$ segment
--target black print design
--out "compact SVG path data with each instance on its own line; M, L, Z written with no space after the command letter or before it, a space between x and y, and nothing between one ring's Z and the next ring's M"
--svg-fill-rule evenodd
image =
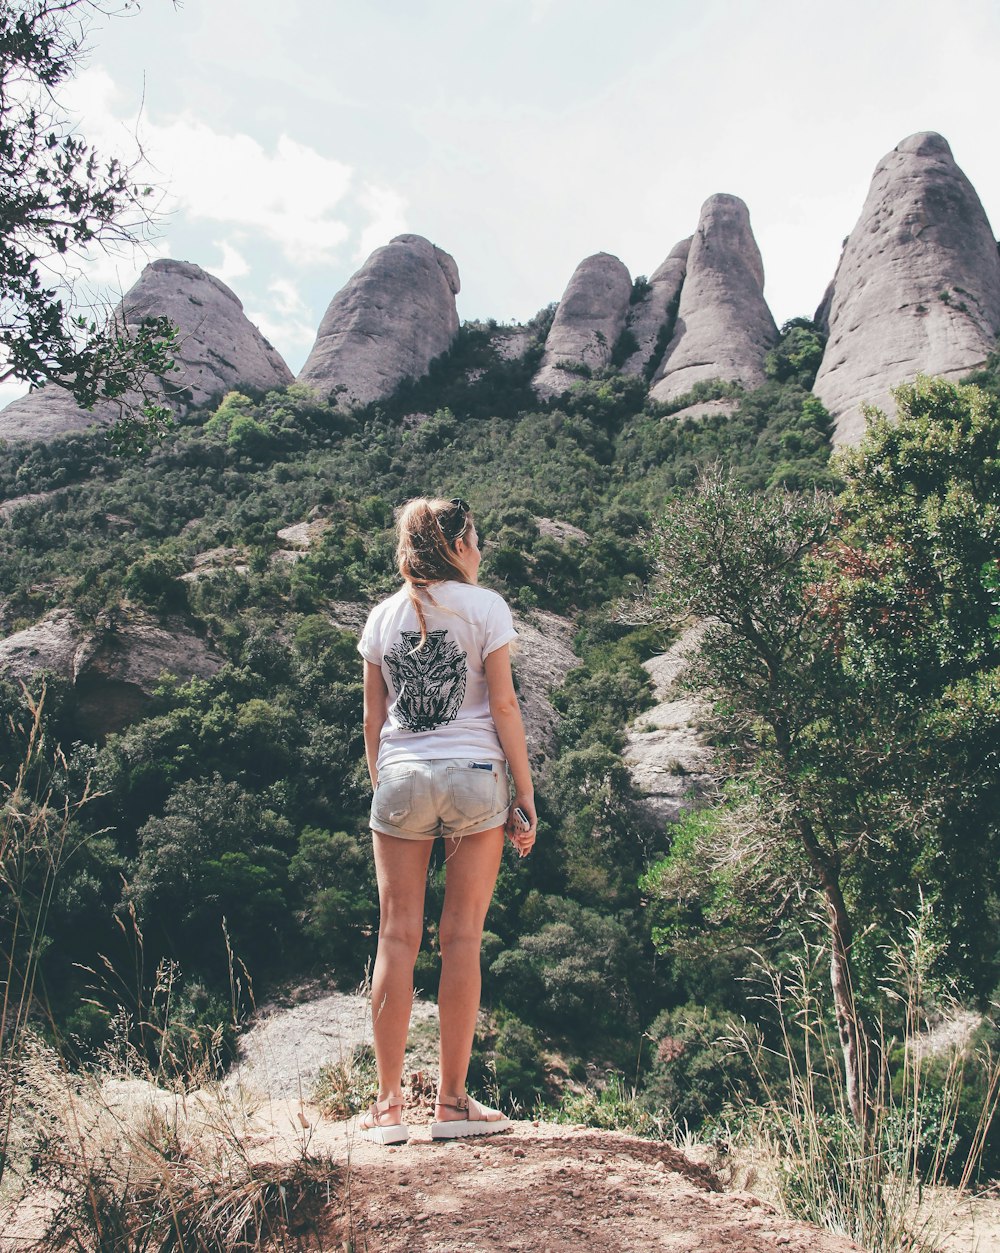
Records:
M414 732L431 730L453 721L457 716L465 696L467 672L467 655L448 639L446 630L428 631L426 642L420 648L420 632L402 632L402 640L384 655L398 696L395 707L395 716L403 727Z

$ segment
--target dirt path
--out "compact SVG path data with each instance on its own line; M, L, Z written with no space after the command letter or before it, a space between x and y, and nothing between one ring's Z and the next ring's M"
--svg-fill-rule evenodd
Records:
M371 1253L480 1253L522 1250L534 1253L566 1253L584 1248L595 1253L656 1249L706 1253L760 1253L778 1248L794 1253L845 1253L858 1248L851 1241L787 1220L749 1194L722 1193L711 1172L669 1146L611 1132L523 1122L500 1136L439 1143L430 1141L428 1125L416 1126L407 1145L387 1148L360 1139L353 1122L333 1123L321 1119L313 1108L286 1101L259 1110L259 1123L274 1128L274 1138L258 1140L257 1152L280 1157L306 1147L311 1154L328 1156L341 1182L341 1200L348 1205L347 1231L338 1227L340 1238L353 1237L353 1248Z

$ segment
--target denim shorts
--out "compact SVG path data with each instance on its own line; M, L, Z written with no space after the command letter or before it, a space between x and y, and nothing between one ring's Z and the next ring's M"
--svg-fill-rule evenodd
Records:
M468 835L503 825L508 817L510 802L510 788L505 761L476 761L465 758L407 762L387 766L379 772L379 779L372 798L370 825L373 830L400 838L417 840Z

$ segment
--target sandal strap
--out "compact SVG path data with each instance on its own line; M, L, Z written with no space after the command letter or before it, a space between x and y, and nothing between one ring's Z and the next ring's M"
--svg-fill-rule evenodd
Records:
M401 1096L397 1099L390 1097L372 1102L369 1113L375 1123L378 1124L381 1118L387 1115L395 1108L402 1108L405 1102Z
M468 1112L470 1099L466 1093L462 1096L448 1100L446 1100L439 1096L437 1099L436 1104L444 1108L456 1110L462 1112Z

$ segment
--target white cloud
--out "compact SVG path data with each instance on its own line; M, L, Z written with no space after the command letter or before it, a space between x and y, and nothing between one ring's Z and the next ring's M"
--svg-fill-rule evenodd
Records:
M237 279L250 273L250 266L245 257L227 240L217 240L214 244L222 250L222 260L218 263L206 266L209 272L228 284Z
M365 184L358 196L358 201L371 219L362 231L355 254L355 260L363 261L377 248L389 242L391 238L407 231L406 211L408 203L399 193L388 187L371 184Z
M301 265L329 261L348 234L348 226L333 214L349 189L351 168L283 135L273 155L246 134L222 135L194 117L182 115L162 126L148 125L146 131L164 167L166 181L176 202L191 217L227 223L260 233L278 244L289 260Z
M293 283L285 279L278 279L268 285L269 304L263 309L248 310L247 315L271 343L282 345L283 353L289 357L289 365L295 370L294 362L311 348L316 334L317 326L313 312Z
M81 73L66 92L69 105L80 116L85 133L95 145L109 152L134 150L137 138L152 168L152 181L166 189L162 209L181 213L191 220L213 221L251 231L277 243L290 261L300 265L329 261L350 232L339 214L351 185L352 168L282 133L271 152L247 133L222 134L186 110L163 121L144 115L138 122L126 123L117 116L124 102L106 70L96 66Z
M6 382L0 383L0 410L14 400L24 395L29 391L29 384L15 381Z

